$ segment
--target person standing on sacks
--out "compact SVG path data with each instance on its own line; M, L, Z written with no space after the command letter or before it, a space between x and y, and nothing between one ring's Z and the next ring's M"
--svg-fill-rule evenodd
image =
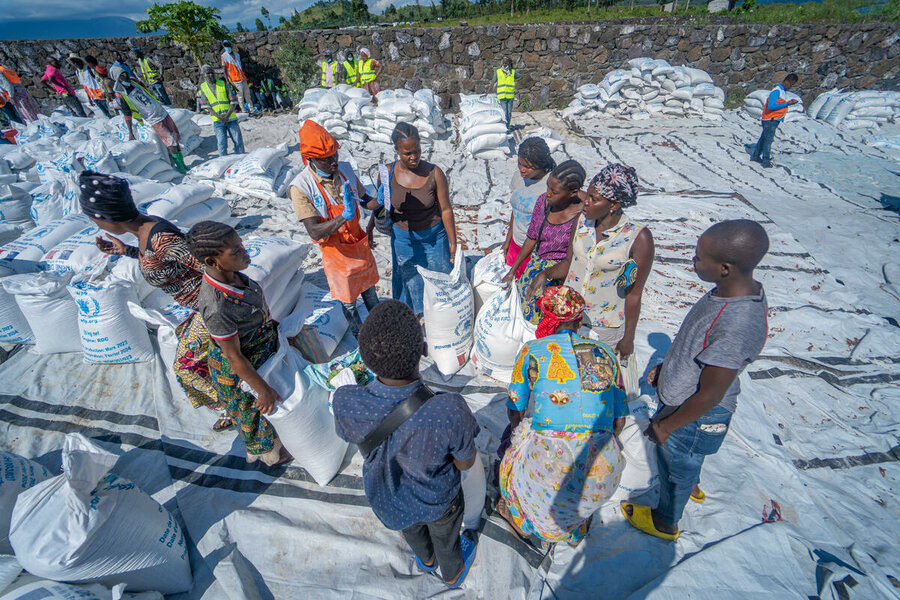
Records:
M352 333L356 336L362 324L355 302L361 295L368 310L373 309L378 302L375 286L379 278L376 262L371 250L368 237L359 224L360 216L357 204L361 201L370 209L378 208L377 200L368 196L351 165L338 159L339 144L322 126L308 119L299 130L301 158L307 166L290 182L289 193L297 216L310 236L321 247L324 270L332 297L341 302Z

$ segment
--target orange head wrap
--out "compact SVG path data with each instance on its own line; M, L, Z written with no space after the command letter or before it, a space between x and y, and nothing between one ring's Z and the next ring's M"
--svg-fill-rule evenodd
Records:
M304 122L299 131L301 157L305 165L309 158L324 158L334 154L339 150L339 145L336 141L322 126L315 122L309 119Z

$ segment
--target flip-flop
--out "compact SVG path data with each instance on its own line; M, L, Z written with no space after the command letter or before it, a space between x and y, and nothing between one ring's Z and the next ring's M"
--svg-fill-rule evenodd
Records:
M226 413L222 413L218 418L212 427L213 431L217 432L221 432L229 429L234 426L234 422L232 418Z
M454 584L447 584L450 589L456 589L460 587L467 575L471 565L474 560L477 547L476 543L465 535L461 535L460 538L462 556L464 563L463 569L457 580Z
M436 557L435 557L433 565L429 567L424 564L417 555L414 554L417 567L421 570L426 573L432 573L437 570L438 566L436 561Z
M652 517L651 508L647 506L634 504L626 502L620 502L620 509L623 515L630 524L638 530L661 539L671 541L676 541L681 533L670 534L659 531L654 525ZM631 507L632 514L630 516L624 508Z
M699 492L699 494L697 495L691 494L690 499L691 500L697 503L701 503L705 502L706 498L706 496L702 489L698 488Z

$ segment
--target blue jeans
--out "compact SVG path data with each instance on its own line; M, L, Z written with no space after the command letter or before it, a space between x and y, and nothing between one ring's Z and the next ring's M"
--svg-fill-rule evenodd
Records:
M168 95L162 82L158 82L151 84L151 86L153 92L161 103L167 106L171 106L171 101Z
M448 236L443 223L439 222L431 228L423 231L406 231L394 225L391 234L392 260L392 297L407 304L417 315L423 313L423 304L424 282L416 267L420 266L429 270L449 273L452 267Z
M218 152L221 157L227 155L227 138L230 136L233 144L233 153L242 155L245 151L238 120L234 119L227 122L217 121L213 123Z
M717 405L696 421L673 432L662 446L657 446L657 452L660 486L660 497L657 513L668 524L677 525L692 492L693 486L699 483L702 464L706 456L716 453L720 447L727 432L732 416L731 412Z
M505 121L508 129L510 127L512 112L513 99L511 98L509 99L503 99L499 100L499 102L504 111L505 117Z
M357 338L361 327L362 323L355 300L353 303L346 303L342 302L343 311L349 325L350 332ZM371 311L379 302L376 289L374 286L360 293L368 311Z
M762 121L762 133L751 155L751 160L758 161L767 162L771 161L770 149L775 136L775 133L781 121L771 119Z
M104 99L95 99L94 102L95 104L100 110L107 119L112 118L109 109L108 105L108 101Z

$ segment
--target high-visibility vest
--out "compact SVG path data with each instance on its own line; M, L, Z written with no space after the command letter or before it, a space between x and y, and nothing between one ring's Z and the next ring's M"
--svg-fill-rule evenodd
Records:
M209 113L213 122L218 122L222 120L214 114L227 111L231 104L225 82L219 79L216 83L216 90L215 95L206 80L201 84L200 89L205 96L213 112ZM228 121L237 120L237 115L233 112Z
M93 72L88 66L84 68L76 71L76 75L79 81L89 98L95 100L104 98L102 87Z
M148 59L145 57L138 60L138 66L143 79L147 84L155 83L158 77L158 73L151 65Z
M359 69L360 79L360 84L365 84L374 81L376 78L376 71L373 65L373 60L370 58L362 62Z
M497 97L501 100L514 98L515 86L515 69L512 69L508 75L502 68L498 68L496 72L497 78Z
M335 62L326 62L324 59L321 63L321 87L327 87L327 76L330 70L332 85L337 85L336 77L338 64Z
M264 93L268 94L272 94L274 91L274 83L272 79L262 79L260 82L260 87Z
M16 72L3 66L0 66L0 72L9 80L11 84L15 85L17 84L21 84L21 80Z
M788 107L784 107L779 109L773 110L768 110L769 98L768 95L763 106L762 120L782 119L786 114ZM784 91L780 85L775 88L771 91L779 91L778 103L785 103L788 101L781 95Z
M347 83L351 83L357 87L359 87L360 83L354 80L357 74L357 68L358 64L355 60L353 61L344 61L343 64L345 70Z
M127 105L130 109L132 113L132 118L142 124L143 124L143 118L139 109L130 98L127 93L118 92L120 96L124 99ZM158 99L148 90L136 82L132 80L132 84L145 92L150 97L158 102Z

